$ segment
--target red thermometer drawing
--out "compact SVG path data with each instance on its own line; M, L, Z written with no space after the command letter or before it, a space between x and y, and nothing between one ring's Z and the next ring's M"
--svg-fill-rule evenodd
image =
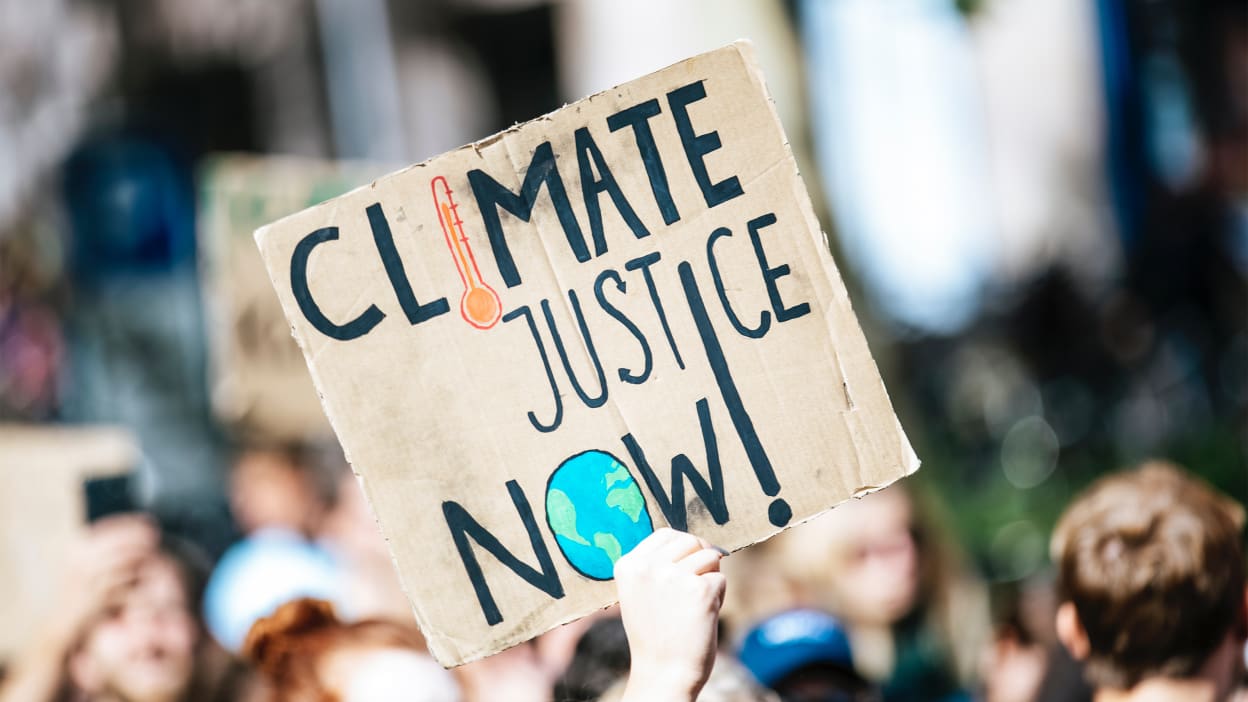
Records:
M501 315L501 301L496 291L484 282L465 234L449 184L443 176L436 176L431 182L433 197L437 209L445 240L454 260L464 288L460 304L461 315L471 325L480 329L489 329L497 323Z

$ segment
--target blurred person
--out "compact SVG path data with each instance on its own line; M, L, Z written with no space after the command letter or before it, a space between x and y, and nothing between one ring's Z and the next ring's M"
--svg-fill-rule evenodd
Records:
M1092 690L1083 682L1081 666L1072 660L1057 639L1053 623L1057 605L1053 585L1048 577L1036 577L1029 582L1003 584L994 595L994 618L997 622L992 639L985 647L980 660L981 699L985 702L1092 702Z
M556 698L563 702L569 702L559 695L560 685L566 681L574 685L567 690L574 690L583 676L572 668L583 667L586 661L606 656L608 666L619 666L621 659L624 670L627 669L627 648L621 627L619 631L619 646L614 646L609 630L598 630L601 620L614 620L607 627L620 627L618 606L613 605L581 618L564 624L544 633L533 640L539 660L556 686ZM618 650L623 647L623 658L610 661L611 650ZM594 686L596 692L587 699L596 699L605 688ZM574 693L565 696L575 698Z
M706 682L696 697L696 702L784 702L774 692L761 686L744 666L729 654L720 652L715 658ZM591 698L599 702L622 702L627 686L627 678L622 678L599 697ZM554 702L569 702L556 694Z
M230 547L212 572L205 591L203 612L207 626L214 639L229 651L237 653L241 648L246 634L257 620L272 613L283 603L302 597L316 597L344 605L343 578L338 564L330 553L317 544L291 532L276 530L261 530Z
M630 662L627 638L622 620L617 615L598 619L592 622L576 642L574 652L564 672L559 676L554 689L554 699L560 702L591 702L600 698L628 673Z
M847 631L836 618L822 611L810 609L793 609L768 617L746 633L738 652L740 661L760 683L777 692L784 702L870 702L879 698L871 685L856 672Z
M1244 508L1172 464L1156 462L1100 479L1077 498L1058 521L1051 543L1052 558L1058 569L1059 606L1056 618L1058 636L1074 658L1084 662L1086 679L1096 688L1095 702L1163 700L1220 701L1229 699L1244 679L1244 652L1248 634L1248 591L1245 586L1245 561L1242 539Z
M211 576L205 596L205 615L214 637L230 650L238 652L251 626L286 602L304 597L330 601L342 621L381 619L414 626L412 611L395 572L390 552L360 484L336 443L319 444L255 448L243 451L235 466L231 491L235 513L247 536L229 549Z
M57 601L59 606L33 639L34 643L17 658L0 693L3 702L189 702L233 698L229 683L238 681L207 641L195 614L201 578L189 557L171 542L163 541L155 525L137 514L107 517L94 524L76 546Z
M1065 647L1059 644L1049 650L1046 669L1039 688L1029 702L1093 702L1094 691L1084 678L1082 664L1071 657ZM988 698L985 702L997 702Z
M245 535L265 529L278 529L310 536L318 530L332 502L332 492L325 488L312 463L313 449L297 445L250 447L240 452L229 477L229 501L234 518Z
M630 667L620 702L693 702L706 685L716 658L719 611L726 583L717 569L724 552L687 533L660 528L616 564L616 581L621 602L621 617L630 645ZM452 677L429 660L419 661L423 644L416 629L385 621L342 623L328 603L305 599L285 603L274 614L255 623L243 647L244 655L262 670L271 685L267 702L333 700L382 702L389 699L462 699ZM500 700L549 699L550 687L539 689L530 673L541 674L533 645L526 643L456 670L462 680L470 667L478 666L463 690L478 685L473 699ZM724 697L716 699L767 702L761 697Z
M462 665L454 670L463 688L465 702L492 702L496 700L507 700L511 702L546 702L550 699L553 679L543 662L533 641L529 641L479 660Z
M761 686L748 669L729 654L720 653L716 658L707 682L697 697L697 702L783 702L774 692Z
M991 643L985 647L980 666L983 702L1035 702L1048 670L1048 654L1046 648L1014 615L994 629Z
M346 605L344 578L340 562L328 548L314 540L333 504L332 486L316 462L317 451L310 447L290 445L245 448L236 460L230 478L229 493L232 512L245 537L227 548L209 578L204 597L204 616L210 632L223 647L237 653L254 621L269 614L283 603L303 596L330 600L341 607Z
M248 633L242 649L244 657L261 672L268 684L267 690L257 702L458 702L463 698L453 675L442 668L428 655L423 637L415 627L382 620L367 620L347 624L338 619L331 604L326 601L303 598L284 603L271 615L258 620Z
M985 589L963 566L961 554L930 516L931 506L919 503L905 485L898 485L843 504L803 526L779 535L766 547L774 566L795 582L796 604L824 609L837 615L847 628L857 672L878 685L886 702L968 699L983 643L988 639L989 619Z
M355 618L381 618L404 623L414 623L411 606L404 593L395 571L390 552L358 480L345 462L335 455L338 466L337 487L332 506L326 514L318 531L318 542L332 555L340 569L342 597L350 606L343 614Z
M744 631L770 615L799 606L818 604L805 594L811 588L801 585L804 570L787 567L787 557L790 550L783 542L790 532L784 532L770 540L733 553L733 557L722 562L722 570L734 586L727 593L721 617L731 631Z

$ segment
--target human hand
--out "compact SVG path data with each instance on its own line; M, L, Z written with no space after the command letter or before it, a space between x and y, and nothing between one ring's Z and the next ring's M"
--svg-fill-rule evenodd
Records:
M49 623L49 635L63 641L72 642L90 625L91 621L117 602L134 582L141 563L155 552L159 538L159 531L145 516L134 514L109 517L92 524L68 554L65 574L56 612Z
M9 702L56 699L63 681L66 658L94 621L111 607L117 605L136 579L142 562L156 551L159 535L153 524L141 515L124 515L101 520L86 530L67 555L56 608L32 637L31 645L19 653L0 689L0 701Z
M650 535L616 563L614 572L620 599L621 615L629 641L631 666L623 702L693 702L709 676L716 654L718 614L725 594L726 581L719 569L720 560L726 553L701 538L664 527Z

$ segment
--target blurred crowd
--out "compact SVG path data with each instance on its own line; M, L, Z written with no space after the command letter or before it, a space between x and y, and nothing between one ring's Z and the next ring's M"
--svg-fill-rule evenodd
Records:
M1237 0L256 0L0 0L0 568L1 617L0 630L0 698L3 702L265 700L590 701L1071 700L1230 699L1245 682L1244 506L1248 482L1248 11ZM430 658L367 502L325 423L283 319L238 301L271 291L256 259L236 259L225 239L265 223L368 180L742 36L755 41L771 92L896 408L925 468L914 477L726 558L694 538L662 531L616 570L622 604L475 663L445 671ZM121 426L136 449L106 474L54 470L52 455L76 442L71 434L48 435L41 450L17 452L7 427ZM82 440L80 464L104 459Z
M917 701L1053 702L1071 700L1248 700L1248 583L1245 579L1245 507L1174 464L1155 462L1105 476L1069 505L1051 537L1055 577L1028 590L994 616L984 586L908 482L850 502L764 543L731 555L692 535L661 528L616 563L620 604L487 658L446 671L430 656L389 563L384 544L346 464L325 475L303 453L258 448L241 454L231 476L231 501L245 534L213 565L196 545L162 531L150 515L134 512L102 516L75 540L50 611L0 677L0 701L93 701L419 702L571 702L669 700L713 702L896 702Z

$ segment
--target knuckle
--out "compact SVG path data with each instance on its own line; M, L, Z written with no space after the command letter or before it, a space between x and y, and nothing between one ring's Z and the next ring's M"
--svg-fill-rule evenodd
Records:
M629 560L625 557L616 562L614 569L614 577L618 580L628 580L633 578L636 570L633 566L633 561Z
M694 536L685 532L677 532L677 536L675 540L676 543L682 546L691 547L699 544L697 537Z

